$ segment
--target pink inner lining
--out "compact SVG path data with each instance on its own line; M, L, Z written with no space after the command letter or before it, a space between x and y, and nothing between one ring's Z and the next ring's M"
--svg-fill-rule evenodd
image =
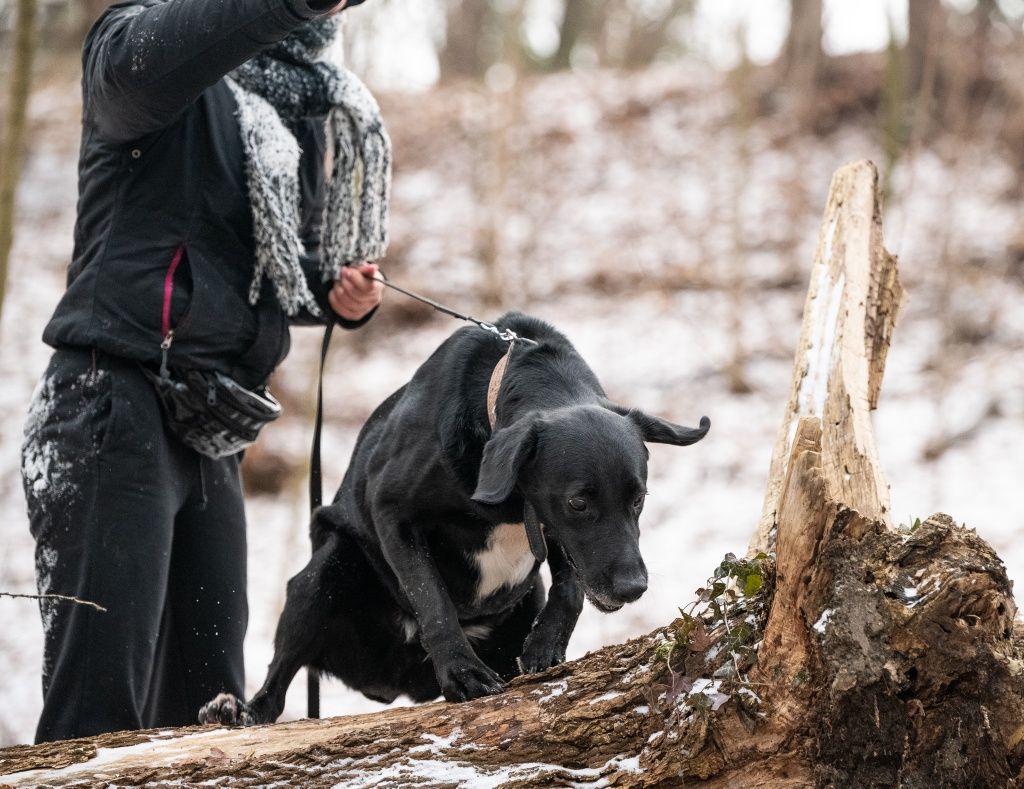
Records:
M176 250L165 276L163 305L162 316L162 334L165 338L169 333L171 329L170 324L170 315L175 273L182 259L184 252L184 245L180 245Z

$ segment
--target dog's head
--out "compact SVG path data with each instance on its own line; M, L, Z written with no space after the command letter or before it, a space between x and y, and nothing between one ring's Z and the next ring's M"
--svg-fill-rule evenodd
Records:
M563 547L589 599L600 611L611 612L639 598L647 588L647 571L639 550L639 516L643 508L646 490L648 452L644 442L688 445L700 440L710 429L710 419L702 417L699 428L686 428L640 412L608 404L574 406L530 413L494 433L486 445L473 500L485 504L501 504L517 489L533 505L548 534Z

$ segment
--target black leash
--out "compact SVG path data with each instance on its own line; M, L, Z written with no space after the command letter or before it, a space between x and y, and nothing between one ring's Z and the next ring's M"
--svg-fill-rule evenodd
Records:
M536 345L538 343L531 339L522 337L508 329L501 329L493 324L477 319L469 315L460 313L434 300L398 286L380 276L369 277L391 289L431 307L437 311L454 318L473 323L482 329L496 335L500 339L506 342L523 342Z
M329 323L325 330L321 348L312 446L310 464L309 491L310 510L311 514L322 505L322 496L321 440L323 417L323 387L324 369L333 330L333 323ZM320 716L320 679L319 672L307 666L307 705L309 718L317 720Z

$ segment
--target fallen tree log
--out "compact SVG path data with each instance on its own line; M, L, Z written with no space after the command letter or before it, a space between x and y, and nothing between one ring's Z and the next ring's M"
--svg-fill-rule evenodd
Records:
M877 402L886 353L902 293L893 258L882 248L876 172L869 163L854 163L836 173L829 197L796 360L793 391L776 447L763 516L746 559L727 556L679 619L647 636L596 652L538 675L519 678L501 695L459 705L440 703L373 714L232 730L210 728L126 733L0 751L0 786L177 786L204 783L220 786L673 786L998 787L1024 784L1024 639L1014 631L1015 604L1002 562L982 539L942 514L896 529L888 523L887 490L877 460L868 412Z

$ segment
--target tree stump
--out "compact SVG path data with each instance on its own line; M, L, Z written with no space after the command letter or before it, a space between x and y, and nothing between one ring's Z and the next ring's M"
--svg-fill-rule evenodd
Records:
M849 787L1024 786L1024 641L1014 629L1015 605L1002 563L985 541L943 514L895 529L888 522L887 490L877 461L869 415L878 398L887 349L901 296L894 258L882 248L876 170L864 161L842 168L833 179L796 359L793 389L771 466L764 513L746 559L729 555L677 621L646 636L511 683L504 694L463 704L439 703L372 714L232 730L207 728L125 733L0 751L0 786L180 786L207 782L219 786L391 787L564 786Z

